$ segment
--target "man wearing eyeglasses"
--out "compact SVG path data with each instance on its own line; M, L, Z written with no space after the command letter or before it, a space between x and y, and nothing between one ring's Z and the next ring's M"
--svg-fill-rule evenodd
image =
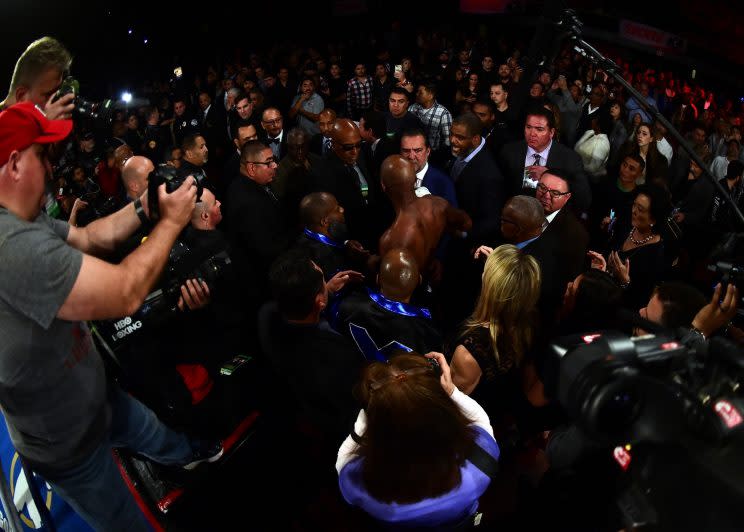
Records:
M567 174L560 170L548 168L539 180L536 190L536 197L542 206L548 225L542 234L541 238L553 244L560 269L559 278L560 285L564 286L582 272L588 247L589 234L569 208L564 208L571 198L570 185L571 181Z
M256 140L246 142L241 150L240 169L240 176L232 181L228 189L228 203L225 217L227 222L228 234L232 246L236 271L241 272L243 293L247 296L246 306L250 316L254 318L260 304L268 298L267 273L273 260L289 246L291 239L279 201L271 186L277 167L277 161L269 147L261 141ZM252 326L255 320L249 319Z
M268 145L277 161L278 162L286 156L287 152L287 141L285 133L283 129L283 118L281 112L272 106L263 111L261 122L263 133L259 136L263 142Z
M532 195L537 183L547 167L556 167L563 168L573 177L572 190L573 199L572 208L578 213L586 213L591 203L591 192L580 156L574 150L555 142L555 118L552 112L541 107L534 107L528 111L524 127L524 140L508 143L501 149L498 160L511 195L525 194Z

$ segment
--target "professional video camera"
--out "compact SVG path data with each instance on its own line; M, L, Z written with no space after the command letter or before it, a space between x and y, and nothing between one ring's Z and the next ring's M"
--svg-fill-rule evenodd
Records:
M722 283L723 287L722 293L725 293L726 285L733 284L737 287L741 298L738 303L737 317L740 319L744 317L744 233L727 233L711 253L710 258L709 271L715 273L716 279Z
M167 265L164 271L158 288L147 296L142 305L134 314L119 319L96 322L96 326L106 343L115 350L127 344L132 340L150 333L161 324L178 313L178 301L181 295L180 287L189 279L203 280L207 285L211 294L232 267L231 259L225 250L216 251L205 259L201 256L196 256L188 245L179 240L172 247Z
M149 174L148 181L148 195L149 217L152 222L157 222L160 218L158 194L157 190L161 184L165 183L166 190L169 194L182 185L187 176L179 176L177 168L164 164L160 164ZM204 187L205 173L194 176L197 187L197 201L200 200Z
M625 527L629 530L648 525L658 530L734 530L741 526L744 497L744 402L739 385L744 378L744 353L728 341L718 338L707 341L692 332L683 337L662 333L631 338L616 332L597 332L561 338L550 347L560 359L558 394L560 401L582 433L617 462L621 473L616 502Z
M105 99L99 102L93 102L82 98L79 94L79 83L73 76L66 76L59 88L55 97L55 101L66 94L73 93L75 96L74 101L75 107L74 112L77 119L86 119L90 120L96 125L96 129L102 129L108 127L113 118L113 103L111 99Z

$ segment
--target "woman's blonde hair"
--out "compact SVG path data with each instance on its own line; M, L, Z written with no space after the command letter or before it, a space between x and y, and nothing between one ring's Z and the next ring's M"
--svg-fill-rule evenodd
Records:
M484 267L481 292L474 311L466 323L467 331L483 326L484 322L488 324L494 357L501 363L501 356L498 351L497 345L503 346L513 358L515 365L519 364L526 350L530 347L535 319L535 309L540 293L541 274L539 266L535 258L521 251L512 245L503 245L496 248L489 256Z

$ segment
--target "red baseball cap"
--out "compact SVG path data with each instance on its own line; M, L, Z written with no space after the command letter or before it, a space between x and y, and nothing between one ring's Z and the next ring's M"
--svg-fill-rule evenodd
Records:
M8 108L0 113L0 167L5 165L13 151L21 151L36 143L43 144L55 143L64 139L70 134L73 126L72 120L48 120L42 110L32 102L21 102Z

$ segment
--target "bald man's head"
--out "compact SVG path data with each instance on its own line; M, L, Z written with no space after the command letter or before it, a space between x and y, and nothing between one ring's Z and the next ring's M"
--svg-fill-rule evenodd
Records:
M421 280L418 266L412 254L404 249L392 249L383 256L381 262L378 277L378 283L384 296L390 299L401 302L408 302L412 294L419 284Z
M333 149L335 154L345 163L351 165L355 164L359 156L362 145L362 140L360 132L356 124L349 119L345 118L335 120L332 131Z
M321 220L328 215L334 207L336 202L335 198L332 194L324 192L317 192L306 195L300 203L300 218L304 226L314 230L321 224Z
M521 195L512 198L507 202L502 211L501 224L502 233L505 239L511 243L519 243L541 235L545 220L544 210L540 201L533 197Z
M382 185L386 192L390 195L392 192L400 190L409 190L412 192L415 188L416 178L415 167L413 162L400 155L396 154L388 157L384 160L381 166L380 174Z
M337 119L337 115L334 109L329 108L325 108L320 112L317 124L321 134L325 137L329 138L332 136L332 132L335 120Z
M141 195L147 187L149 174L154 170L154 165L149 159L143 156L132 156L126 161L122 170L122 179L129 198L135 199Z

